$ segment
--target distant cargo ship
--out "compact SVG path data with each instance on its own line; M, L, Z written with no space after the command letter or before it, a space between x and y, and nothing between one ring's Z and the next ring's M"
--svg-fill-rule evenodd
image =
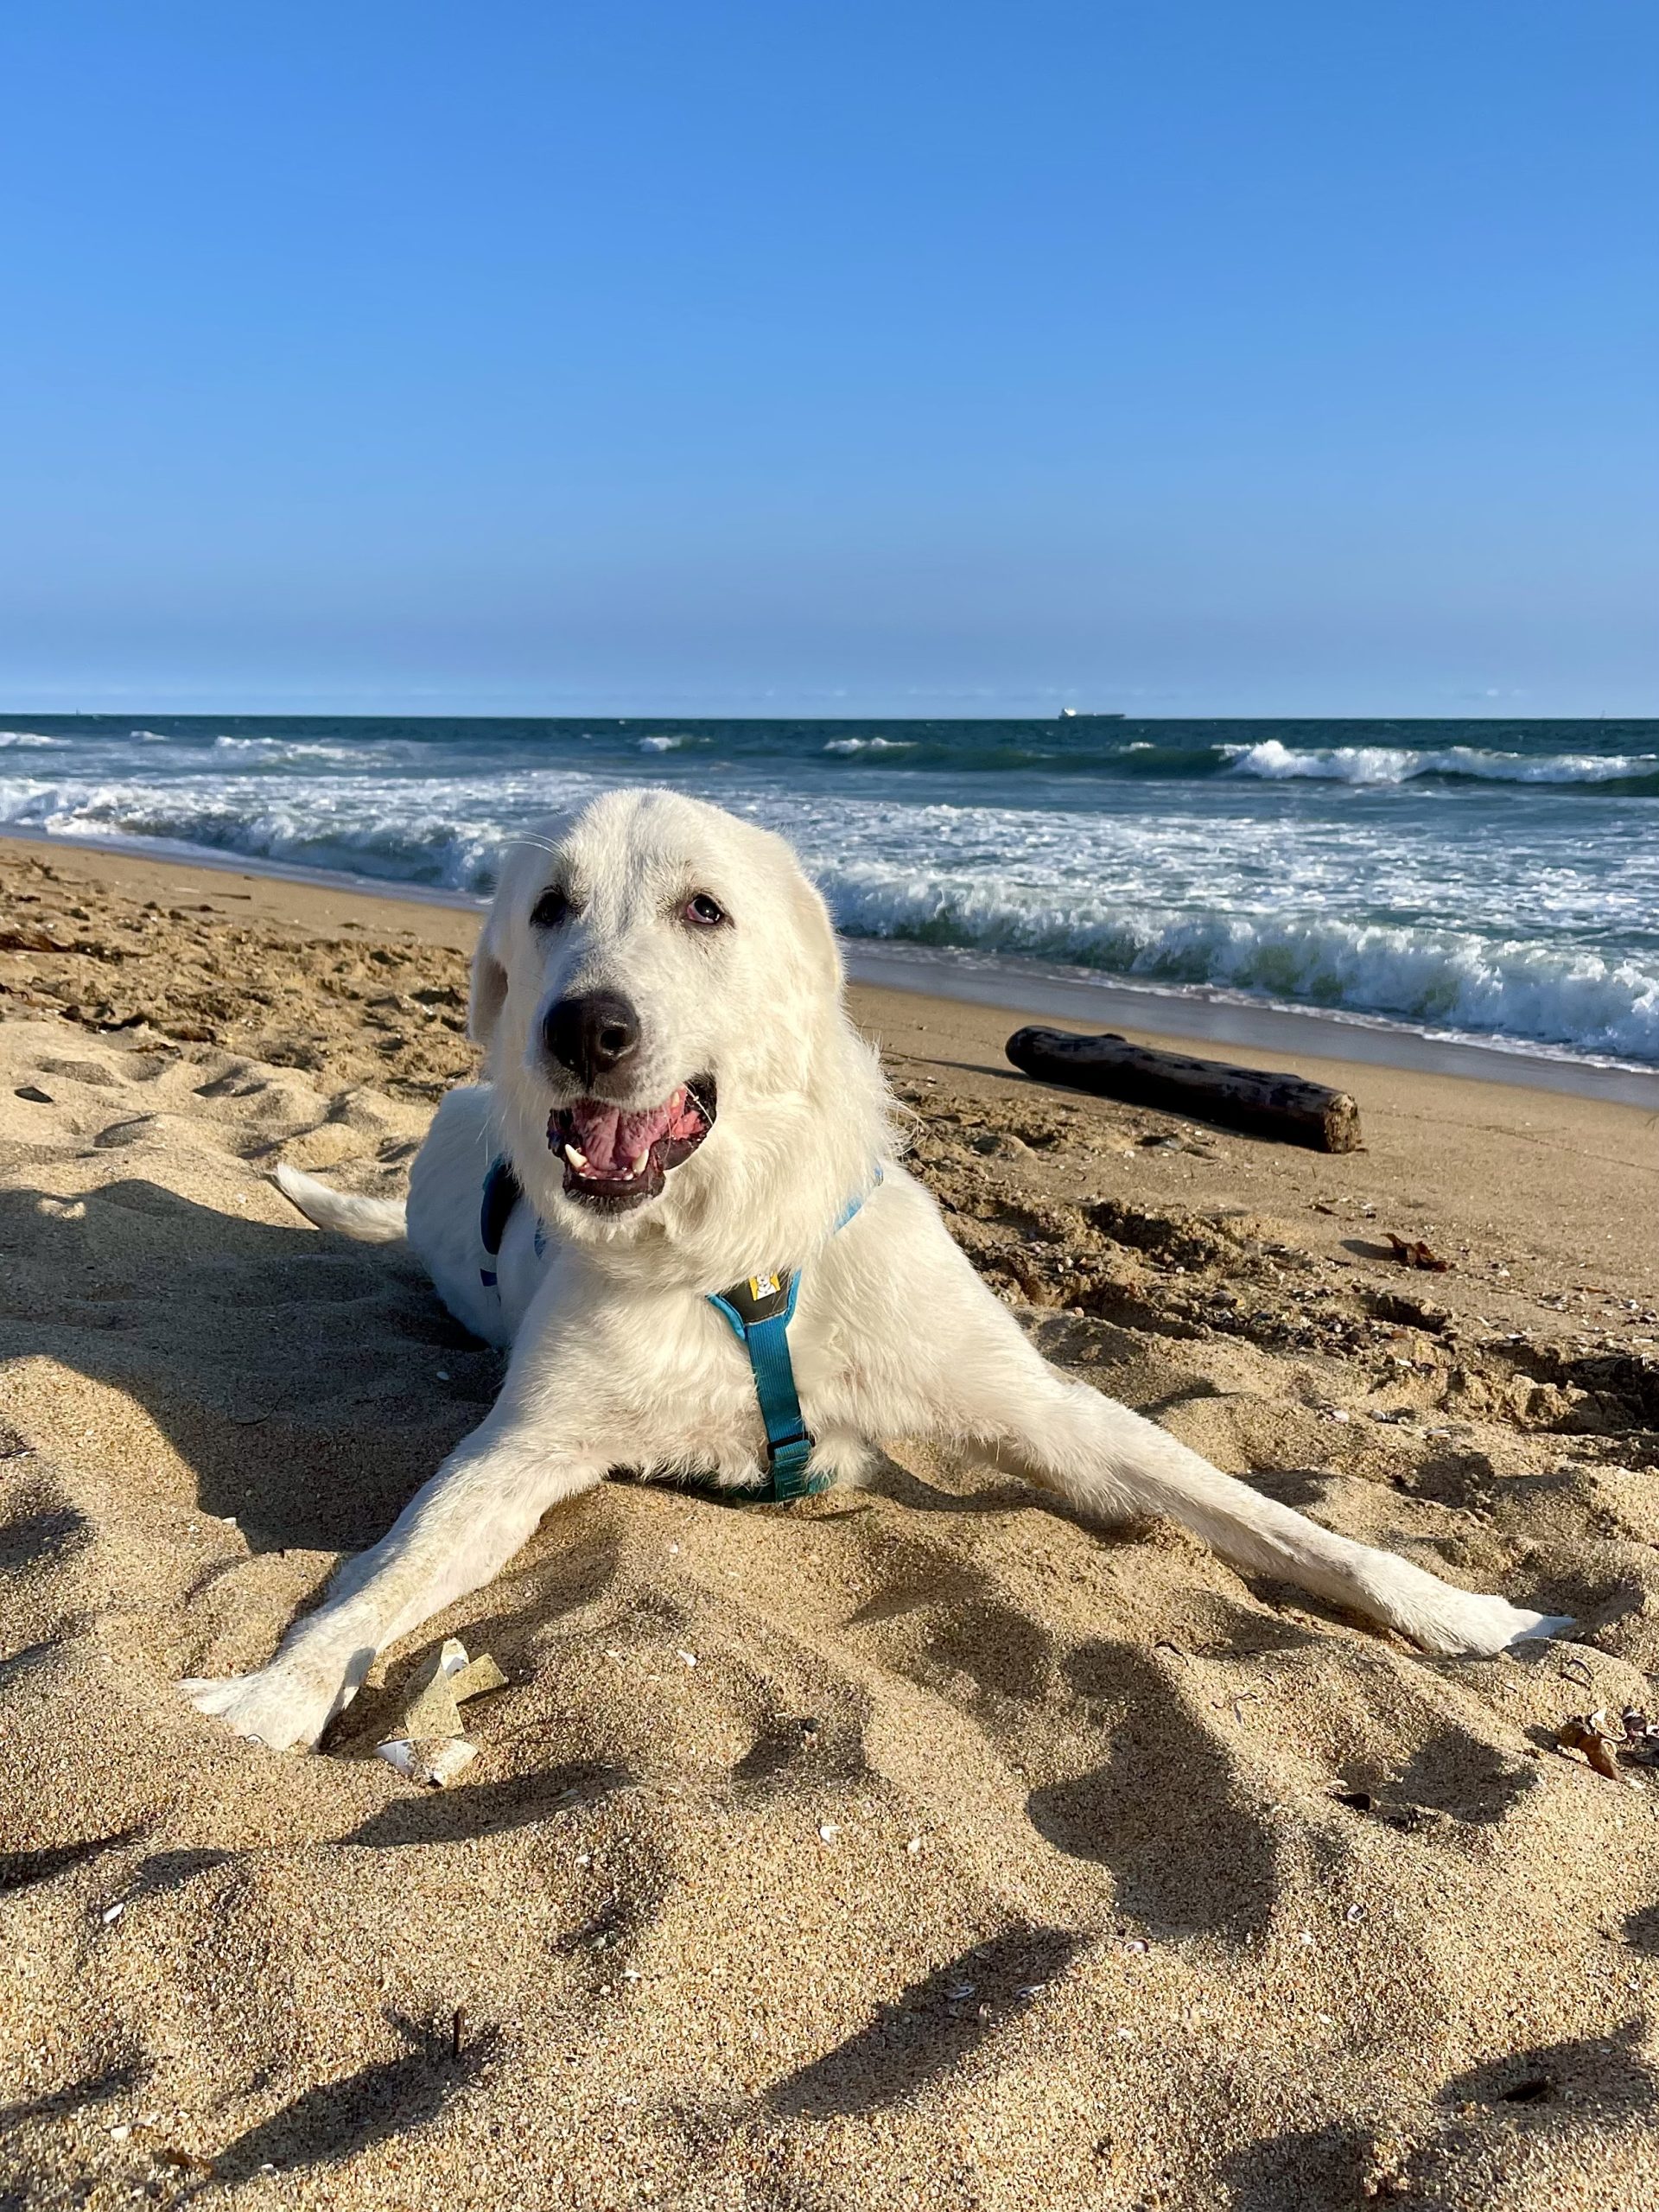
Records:
M1092 710L1082 710L1070 707L1060 709L1058 719L1073 719L1094 721L1121 721L1126 718L1123 712L1099 712Z

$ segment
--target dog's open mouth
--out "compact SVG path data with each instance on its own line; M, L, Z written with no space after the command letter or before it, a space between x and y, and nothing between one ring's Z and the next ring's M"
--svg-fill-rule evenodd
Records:
M715 1084L706 1074L681 1085L659 1106L645 1109L625 1109L590 1097L553 1110L548 1123L548 1146L564 1158L564 1194L601 1210L620 1210L647 1201L662 1192L667 1174L692 1154L708 1135L715 1119Z

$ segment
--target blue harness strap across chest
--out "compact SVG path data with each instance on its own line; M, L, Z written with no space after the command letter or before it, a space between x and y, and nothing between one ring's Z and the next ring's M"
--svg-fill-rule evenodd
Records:
M784 1500L817 1493L827 1486L828 1478L807 1476L806 1466L813 1446L799 1402L786 1332L794 1313L800 1279L798 1271L752 1278L709 1299L730 1324L748 1353L757 1398L766 1432L772 1498Z
M800 1287L799 1270L748 1278L707 1298L729 1324L747 1351L766 1439L771 1498L782 1502L820 1492L830 1485L828 1475L809 1476L806 1471L813 1444L800 1407L788 1338ZM497 1262L508 1221L523 1192L511 1163L503 1158L492 1165L483 1187L480 1228L487 1263L480 1267L480 1281L487 1288L498 1288ZM835 1224L836 1233L861 1210L863 1195L849 1201ZM874 1181L883 1179L878 1166Z

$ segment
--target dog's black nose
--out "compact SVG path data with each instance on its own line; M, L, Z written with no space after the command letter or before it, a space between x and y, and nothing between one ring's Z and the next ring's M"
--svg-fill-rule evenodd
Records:
M543 1041L552 1058L588 1082L611 1071L638 1050L640 1027L632 1007L616 993L602 990L562 998L550 1007L543 1022Z

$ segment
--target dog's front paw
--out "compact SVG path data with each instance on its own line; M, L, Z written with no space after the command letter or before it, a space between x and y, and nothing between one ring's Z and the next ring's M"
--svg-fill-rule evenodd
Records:
M224 1719L243 1738L274 1751L314 1747L342 1698L343 1684L325 1682L280 1661L258 1672L226 1678L184 1680L179 1686L184 1695L202 1713Z

